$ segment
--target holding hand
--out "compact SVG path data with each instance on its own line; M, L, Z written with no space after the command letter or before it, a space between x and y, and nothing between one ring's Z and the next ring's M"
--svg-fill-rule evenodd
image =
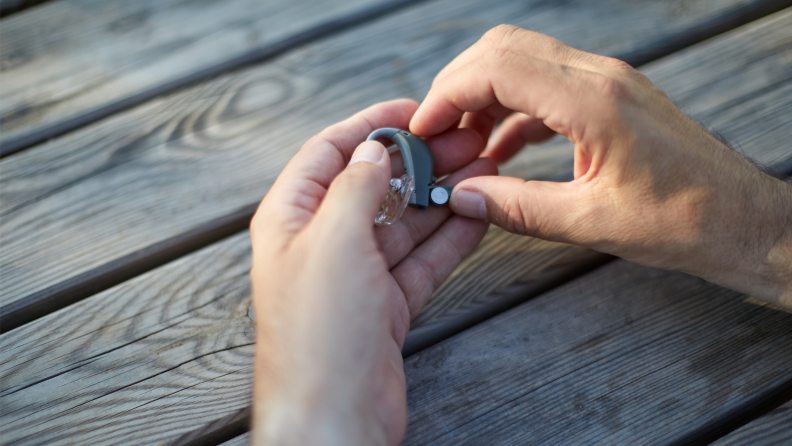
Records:
M405 100L376 105L312 138L288 165L258 209L250 228L253 241L253 300L258 317L253 442L260 444L398 444L406 428L406 392L401 350L410 323L459 262L472 251L486 233L486 220L513 232L590 247L650 266L684 271L792 309L792 187L762 173L687 117L650 81L623 62L575 50L552 38L505 25L493 30L440 72L422 106ZM455 186L450 202L457 216L444 206L421 211L410 209L392 226L374 227L373 221L388 187L388 179L401 171L399 157L392 160L379 142L361 143L372 130L383 127L407 128L425 138L435 157L435 176L453 172L443 184ZM574 143L574 181L565 184L497 177L492 159L505 162L527 142L541 142L558 132ZM484 150L496 121L505 120Z
M257 444L399 444L406 428L406 393L401 351L410 322L460 261L476 247L486 232L488 224L452 214L447 206L418 211L410 208L393 226L375 227L372 222L386 193L391 173L391 160L383 145L375 141L361 143L372 130L382 127L406 128L418 104L402 100L376 105L343 122L329 128L307 142L282 173L258 209L250 228L253 242L253 300L258 319L253 441ZM444 184L452 185L471 176L496 174L497 169L490 159L478 159L484 144L475 132L465 129L453 129L426 141L434 154L436 176L452 173Z
M792 309L792 187L763 173L713 137L683 113L643 75L621 61L576 50L548 36L503 25L492 30L439 73L429 93L410 123L410 131L426 138L460 125L477 131L485 141L498 120L506 118L483 154L504 162L527 142L537 142L559 133L574 143L574 181L567 183L542 182L503 177L480 177L466 180L455 188L450 203L457 214L489 221L511 232L586 246L649 266L683 271Z

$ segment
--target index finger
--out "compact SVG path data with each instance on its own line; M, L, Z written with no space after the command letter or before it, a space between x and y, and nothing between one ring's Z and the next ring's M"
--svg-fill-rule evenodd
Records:
M603 71L602 63L609 58L585 52L569 46L560 40L538 32L527 30L511 25L500 25L486 32L479 40L457 56L436 75L433 84L447 76L454 71L483 56L488 53L499 49L512 51L556 63L573 66L592 71Z
M602 104L600 93L615 86L608 77L600 73L545 60L506 49L487 53L459 68L438 81L433 86L411 120L410 130L417 135L426 137L439 133L458 120L466 112L476 112L497 103L505 107L542 120L549 128L575 142L584 134L587 120L594 116L604 117L598 110Z

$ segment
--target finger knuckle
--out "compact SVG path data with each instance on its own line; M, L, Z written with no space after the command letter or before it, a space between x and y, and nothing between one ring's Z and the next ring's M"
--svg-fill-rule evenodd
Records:
M483 37L483 40L495 48L504 47L510 47L515 35L521 31L521 28L511 25L505 24L501 24L487 31Z
M621 87L619 81L613 78L603 75L596 75L592 77L590 81L597 92L607 100L615 101L621 96Z
M518 56L515 52L508 48L502 47L498 47L489 52L480 62L486 69L491 69L496 72L501 69L513 63Z
M655 89L659 90L654 85L649 78L639 71L631 67L630 66L630 70L625 70L625 72L629 77L645 87L649 87L651 89Z
M601 65L612 69L629 73L632 72L638 72L632 66L622 60L611 57L604 56L600 56L599 60Z
M524 205L524 199L520 196L523 194L516 194L505 199L502 206L502 210L504 217L503 228L507 231L520 234L531 235L530 232L531 225L528 224L528 215L526 215L526 208Z
M488 52L489 56L498 61L501 61L509 57L514 53L508 48L503 47L499 47L492 50L489 54Z
M573 60L581 56L578 55L586 53L584 53L571 47L562 41L548 36L542 36L544 37L543 41L548 57L560 63L571 65Z
M341 127L340 123L335 123L326 127L312 137L308 142L311 143L315 143L318 141L322 141L331 140L337 132L336 128Z
M598 64L609 69L613 74L614 76L622 78L626 80L633 80L645 86L653 85L649 79L642 73L626 62L622 60L610 57L602 56L598 56L597 60Z
M588 81L593 90L604 100L606 105L617 105L622 102L631 101L634 99L629 86L624 80L614 77L599 73L591 73L588 79Z
M321 132L310 137L303 145L303 147L307 147L311 145L316 144L316 142L322 139L323 134L326 134L326 129Z

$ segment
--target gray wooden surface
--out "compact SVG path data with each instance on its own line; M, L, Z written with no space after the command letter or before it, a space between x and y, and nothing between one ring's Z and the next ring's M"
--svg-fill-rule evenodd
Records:
M762 444L767 445L779 445L792 444L792 400L767 414L757 419L711 444L714 446L742 446ZM241 445L246 444L247 438L240 438L235 444ZM223 446L232 446L224 444Z
M650 269L619 260L405 360L408 389L409 427L405 444L646 444L684 444L706 435L763 394L788 385L792 380L792 314L752 303L745 296L681 273Z
M152 101L74 133L0 161L0 229L3 235L3 248L0 252L0 281L3 287L0 306L34 296L38 299L59 290L58 285L98 270L111 262L186 233L254 203L262 197L283 166L309 136L369 104L394 97L422 97L436 71L489 28L504 21L548 33L581 48L607 54L623 54L638 60L670 48L666 44L740 12L768 2L737 0L706 0L676 4L658 0L638 4L621 0L593 3L577 1L555 4L509 0L485 3L440 0L424 3L331 38L298 49L267 64L243 70ZM559 160L547 155L564 151L528 151L518 169L505 171L527 177L568 170L569 154Z
M4 20L0 32L0 54L3 87L0 91L0 145L35 133L66 120L134 96L255 50L271 46L320 25L383 2L379 0L315 0L283 1L225 0L210 2L176 0L136 1L110 0L62 0L53 1Z
M254 327L250 312L248 277L249 258L246 246L248 234L244 233L53 314L0 336L0 354L4 359L0 365L0 434L4 444L152 444L173 439L248 404L253 353Z
M249 260L247 234L243 233L25 326L0 336L0 354L11 359L0 366L1 437L22 444L48 438L54 443L85 441L95 444L109 443L119 438L132 443L166 441L240 409L248 404L253 342L253 323L249 308L247 269ZM792 103L792 97L774 77L756 74L773 73L777 63L791 63L787 58L756 57L731 80L729 62L740 68L747 62L739 57L755 42L788 44L790 11L700 45L701 51L674 55L646 70L655 81L669 73L666 83L678 79L695 90L711 84L723 89L721 95L707 87L705 99L742 91L740 97L763 97L782 105ZM520 278L553 262L553 245L495 232L488 235L488 243L463 267L493 280L477 294L464 293L470 286L459 272L444 291L450 300L436 299L429 305L446 305L430 318L416 320L417 327L448 315L455 295L460 296L459 307L520 282ZM689 320L685 312L677 312L651 323L683 330ZM611 302L583 297L580 306L608 311L620 310ZM706 353L708 346L675 344L676 355L693 355ZM720 102L709 99L705 102L728 117L731 107L743 107L743 101ZM759 129L772 132L766 141L789 139L792 126ZM686 104L704 114L709 109L695 100L696 94L688 94ZM673 275L665 278L673 288L691 282ZM721 54L695 70L691 60L708 60L707 54ZM498 271L505 264L511 265L506 276L485 273ZM578 357L558 358L572 368ZM750 133L725 133L738 140ZM557 337L568 330L559 320ZM612 281L619 288L619 282L604 276L602 286ZM669 85L681 97L687 90ZM751 144L743 148L759 151L764 147ZM623 286L625 296L638 285ZM459 404L458 410L465 413L467 405ZM529 347L541 348L542 341ZM420 356L426 363L432 356ZM744 132L756 127L742 126ZM715 63L719 70L707 69ZM767 49L756 54L773 53Z
M786 98L792 86L792 65L790 61L792 50L792 7L773 15L773 19L757 21L743 29L751 29L752 39L744 39L736 33L724 39L716 39L681 51L675 55L673 65L660 60L642 68L650 79L659 86L685 111L706 126L714 128L731 143L734 149L766 164L777 163L792 157L792 146L787 138L772 129L792 125L792 107Z
M777 409L710 444L714 446L737 446L760 445L777 445L792 444L792 400ZM222 443L220 446L246 446L250 444L250 434L249 432ZM530 439L526 443L531 444Z
M58 434L61 441L88 440L94 444L112 443L117 437L130 442L154 442L178 436L248 404L254 336L253 315L250 309L248 272L250 265L248 233L243 233L50 315L0 336L0 354L11 359L0 366L0 403L3 407L1 437L34 443ZM476 308L475 304L542 280L543 271L566 268L576 257L586 257L588 251L580 248L511 235L495 229L488 236L488 241L455 272L455 276L434 297L447 305L434 311L434 315L416 323L417 333L424 335L423 327L437 328ZM83 437L84 426L91 426L91 437ZM456 296L460 297L457 307L450 305ZM416 329L407 338L414 339Z

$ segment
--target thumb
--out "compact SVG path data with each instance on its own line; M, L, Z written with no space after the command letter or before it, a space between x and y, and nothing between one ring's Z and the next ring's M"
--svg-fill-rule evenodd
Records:
M466 217L488 221L510 232L556 241L571 241L574 237L572 233L576 209L575 194L576 184L541 181L527 181L517 178L493 176L483 176L468 179L458 184L453 190L450 202L452 210L456 213Z
M317 214L317 219L333 227L338 224L348 227L360 228L372 226L375 217L386 195L390 177L390 158L386 149L381 143L374 141L365 141L356 148L346 169L341 172L332 182Z

